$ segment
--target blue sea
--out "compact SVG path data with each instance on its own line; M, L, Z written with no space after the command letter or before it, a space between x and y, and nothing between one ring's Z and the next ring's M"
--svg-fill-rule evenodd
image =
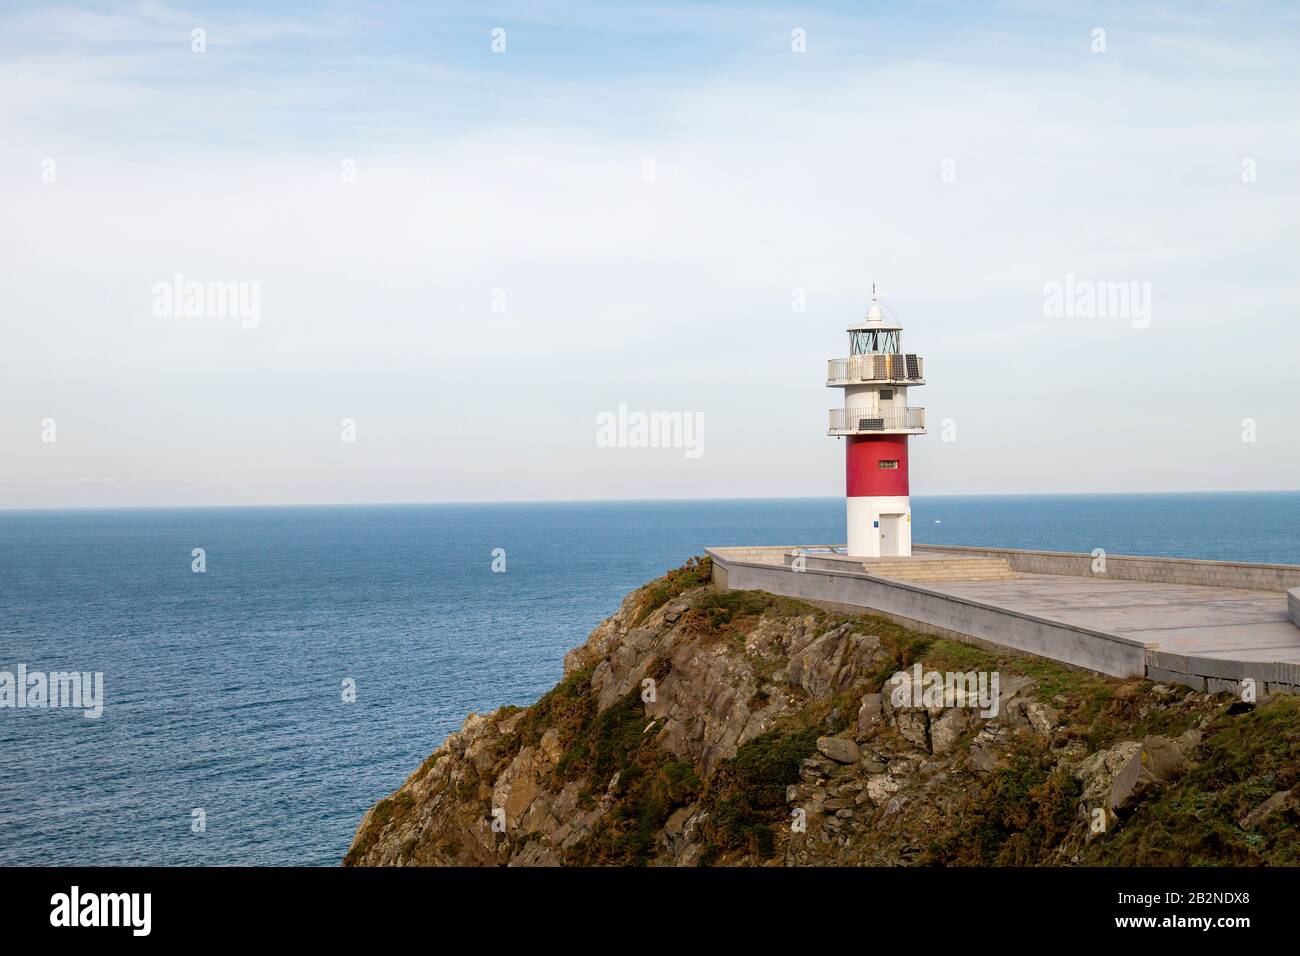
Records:
M534 701L560 678L562 655L616 608L624 594L711 545L829 543L843 540L843 499L0 512L0 671L103 671L106 703L98 720L68 709L0 709L0 864L171 865L210 864L337 865L365 809L398 786L469 712ZM1300 493L913 498L916 542L978 545L1300 563ZM192 571L194 548L205 549L206 572ZM493 550L505 549L505 572L492 572ZM356 702L343 701L344 681L355 682ZM194 833L195 810L202 810L204 830Z

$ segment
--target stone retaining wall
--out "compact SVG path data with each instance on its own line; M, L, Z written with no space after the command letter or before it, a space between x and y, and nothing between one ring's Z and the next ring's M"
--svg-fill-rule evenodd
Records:
M913 552L940 552L1005 558L1013 570L1018 572L1053 574L1154 582L1277 591L1300 587L1300 566L1293 565L1201 560L1145 556L1105 555L1105 575L1093 574L1093 556L1087 553L1038 551L1011 549L913 544Z

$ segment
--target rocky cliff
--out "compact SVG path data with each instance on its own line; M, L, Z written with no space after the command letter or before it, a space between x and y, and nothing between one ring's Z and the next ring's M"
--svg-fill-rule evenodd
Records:
M582 645L565 655L563 681L532 706L471 716L396 792L367 811L344 865L511 865L1300 864L1300 698L1284 697L1251 704L1136 679L1123 682L1045 662L921 635L876 617L837 615L761 592L721 592L710 586L708 559L694 561L635 591ZM957 696L942 700L899 698L893 676L918 664L923 671L998 674L996 708Z

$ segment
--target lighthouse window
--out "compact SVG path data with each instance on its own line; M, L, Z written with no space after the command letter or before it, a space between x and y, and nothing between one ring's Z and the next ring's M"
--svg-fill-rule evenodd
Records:
M898 354L900 349L899 334L897 330L858 330L850 332L851 355L868 354Z
M899 467L899 460L879 460L879 468L882 470L897 470Z

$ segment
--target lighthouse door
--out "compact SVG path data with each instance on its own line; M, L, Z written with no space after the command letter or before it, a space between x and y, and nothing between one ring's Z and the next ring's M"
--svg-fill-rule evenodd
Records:
M901 516L896 514L881 514L880 519L880 544L879 555L884 556L899 556L899 523Z

